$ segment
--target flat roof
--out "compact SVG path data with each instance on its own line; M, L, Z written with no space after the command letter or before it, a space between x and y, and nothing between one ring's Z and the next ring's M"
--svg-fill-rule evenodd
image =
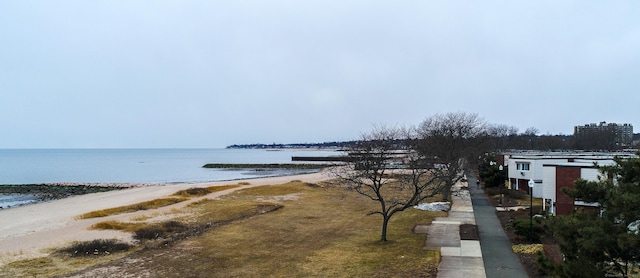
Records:
M564 163L547 163L543 164L543 167L569 167L588 168L598 168L592 163L585 163L583 162L579 163L571 162L568 162Z
M637 155L629 153L565 153L555 153L551 153L517 154L504 154L506 159L526 159L533 160L556 159L577 159L600 160L611 160L616 157L637 157Z

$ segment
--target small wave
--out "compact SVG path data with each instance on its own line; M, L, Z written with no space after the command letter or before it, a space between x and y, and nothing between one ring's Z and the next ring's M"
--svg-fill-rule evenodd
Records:
M0 194L0 209L4 209L26 205L36 203L40 201L36 195L30 194Z

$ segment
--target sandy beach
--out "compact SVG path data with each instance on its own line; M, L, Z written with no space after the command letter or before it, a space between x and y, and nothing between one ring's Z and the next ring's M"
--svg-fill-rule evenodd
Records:
M74 241L81 241L97 239L120 239L124 241L131 241L131 233L108 230L89 230L88 228L96 223L109 220L128 221L135 217L146 216L162 217L166 213L205 198L215 198L228 193L245 188L273 184L280 184L296 180L308 182L317 182L329 178L324 172L310 174L242 180L201 183L153 185L75 196L63 199L8 209L0 210L0 266L16 260L47 255L52 249L64 246ZM88 212L138 203L168 196L180 190L196 187L220 186L240 183L246 184L236 188L213 193L183 202L153 210L147 210L99 218L83 219L76 219L77 216Z

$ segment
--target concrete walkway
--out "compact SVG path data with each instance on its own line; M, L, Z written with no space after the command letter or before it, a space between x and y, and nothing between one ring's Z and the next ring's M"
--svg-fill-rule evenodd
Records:
M466 172L468 183L458 183L452 190L452 206L448 216L443 218L436 218L431 225L417 226L416 233L427 233L424 249L441 250L441 261L438 267L437 277L441 278L494 277L507 277L512 278L527 277L527 273L516 256L511 249L511 244L503 230L501 225L495 213L496 209L488 201L482 189L475 188L476 178L472 173ZM459 230L460 224L470 224L477 225L480 240L461 240ZM467 184L472 185L467 189Z
M487 277L485 274L485 267L483 263L483 255L481 251L480 241L476 240L461 240L459 230L460 224L476 224L471 198L468 190L461 187L467 187L467 183L459 183L452 189L452 206L447 217L436 218L429 226L416 227L416 232L423 232L428 234L424 248L432 250L440 250L441 254L441 261L438 267L438 272L437 277L443 278Z
M512 251L510 242L503 230L501 225L495 213L496 209L489 202L485 195L483 190L475 187L477 186L470 186L471 197L473 204L473 209L478 227L480 242L484 263L484 268L486 272L486 276L491 278L496 277L528 277L526 272L517 257ZM469 184L476 185L476 178L472 173L467 173L467 177Z

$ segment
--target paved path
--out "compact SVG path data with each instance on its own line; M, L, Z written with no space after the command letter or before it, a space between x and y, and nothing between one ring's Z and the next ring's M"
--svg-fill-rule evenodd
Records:
M483 190L476 188L476 178L472 173L467 173L468 182L475 186L470 186L471 197L473 204L473 209L475 216L475 220L478 226L482 256L486 273L486 277L507 277L512 278L523 277L527 277L527 274L520 262L511 249L511 244L503 230L501 225L495 213L495 208L490 204L485 195Z
M476 224L472 203L468 190L461 188L468 185L465 183L459 183L454 188L452 195L452 206L447 217L436 218L429 226L416 227L416 232L423 232L428 234L424 249L440 250L441 254L441 261L438 267L438 272L437 277L444 278L486 277L485 272L480 244L479 240L461 240L459 230L460 224Z

